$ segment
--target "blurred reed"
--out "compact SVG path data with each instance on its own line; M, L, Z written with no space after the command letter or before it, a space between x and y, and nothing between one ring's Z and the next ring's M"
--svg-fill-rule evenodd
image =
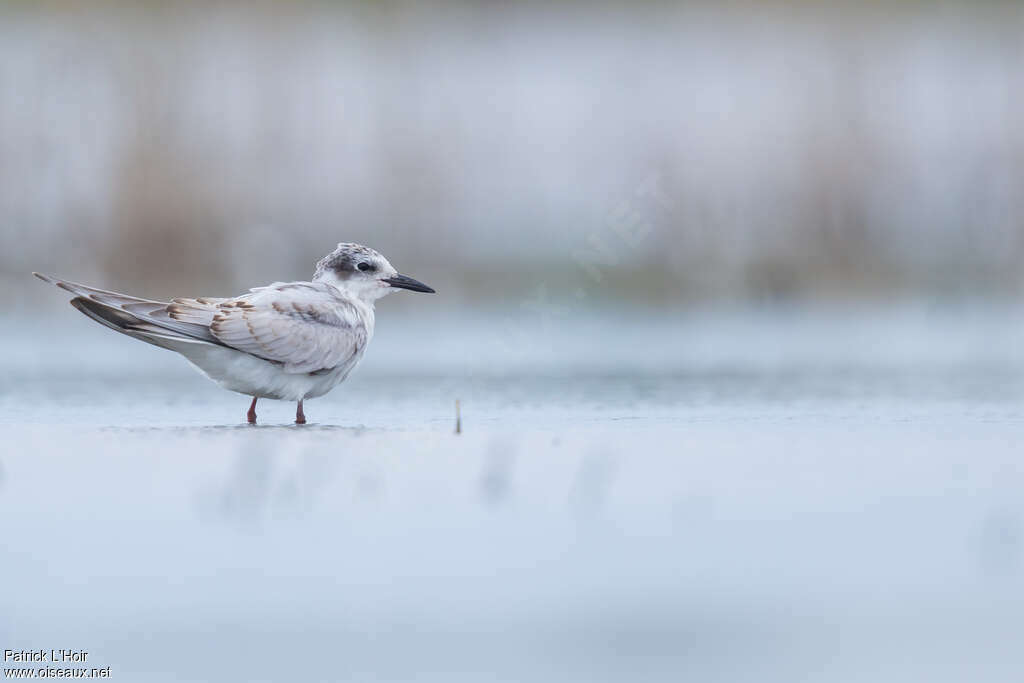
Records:
M178 291L223 293L266 280L308 277L316 259L340 239L369 243L456 301L528 293L540 284L581 297L687 302L776 298L885 298L897 294L1019 293L1024 233L1024 89L1021 82L1023 7L1012 3L743 4L624 2L497 5L485 2L157 4L52 2L0 4L0 266L4 287L31 287L25 273L37 268L162 297Z

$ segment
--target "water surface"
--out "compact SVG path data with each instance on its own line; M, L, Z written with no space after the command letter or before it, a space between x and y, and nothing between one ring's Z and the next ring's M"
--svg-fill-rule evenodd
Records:
M1024 422L1024 370L1013 312L897 311L824 315L794 313L580 316L549 326L539 342L508 345L509 320L444 314L444 326L419 317L382 321L365 365L335 393L307 405L308 426L291 425L292 405L263 401L258 427L242 424L247 399L219 390L173 356L72 318L5 322L0 414L5 444L0 459L0 640L5 648L83 648L121 680L760 680L1012 680L1020 668L1024 472L1018 449ZM454 399L462 400L462 434L454 432Z

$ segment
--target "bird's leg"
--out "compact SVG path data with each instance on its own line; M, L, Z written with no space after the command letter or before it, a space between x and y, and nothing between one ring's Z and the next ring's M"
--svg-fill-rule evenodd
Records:
M249 424L256 424L256 420L257 416L255 410L257 401L257 397L253 397L251 405L247 413L247 420Z
M306 424L306 419L303 410L303 401L299 400L297 404L296 416L295 421L296 424Z

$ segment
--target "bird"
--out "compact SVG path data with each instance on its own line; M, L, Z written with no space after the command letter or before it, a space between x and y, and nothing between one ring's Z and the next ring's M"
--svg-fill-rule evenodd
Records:
M156 301L103 290L38 273L34 276L74 294L69 304L93 320L127 336L179 353L208 378L224 388L253 398L246 416L248 424L256 424L258 398L297 401L295 424L307 424L302 402L324 395L345 380L361 359L374 333L376 300L399 289L435 294L430 286L398 272L382 254L366 246L344 242L317 262L311 281L276 282L230 298L200 297Z

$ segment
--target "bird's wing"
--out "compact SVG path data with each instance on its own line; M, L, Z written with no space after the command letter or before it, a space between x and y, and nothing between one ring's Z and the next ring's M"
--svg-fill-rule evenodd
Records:
M216 339L223 344L256 356L283 364L285 372L302 373L332 369L355 360L365 347L368 337L367 327L355 305L340 298L326 286L309 283L277 283L267 287L255 289L249 294L232 299L208 303L197 300L177 300L168 307L170 314L181 321L202 323L209 316L209 330Z

